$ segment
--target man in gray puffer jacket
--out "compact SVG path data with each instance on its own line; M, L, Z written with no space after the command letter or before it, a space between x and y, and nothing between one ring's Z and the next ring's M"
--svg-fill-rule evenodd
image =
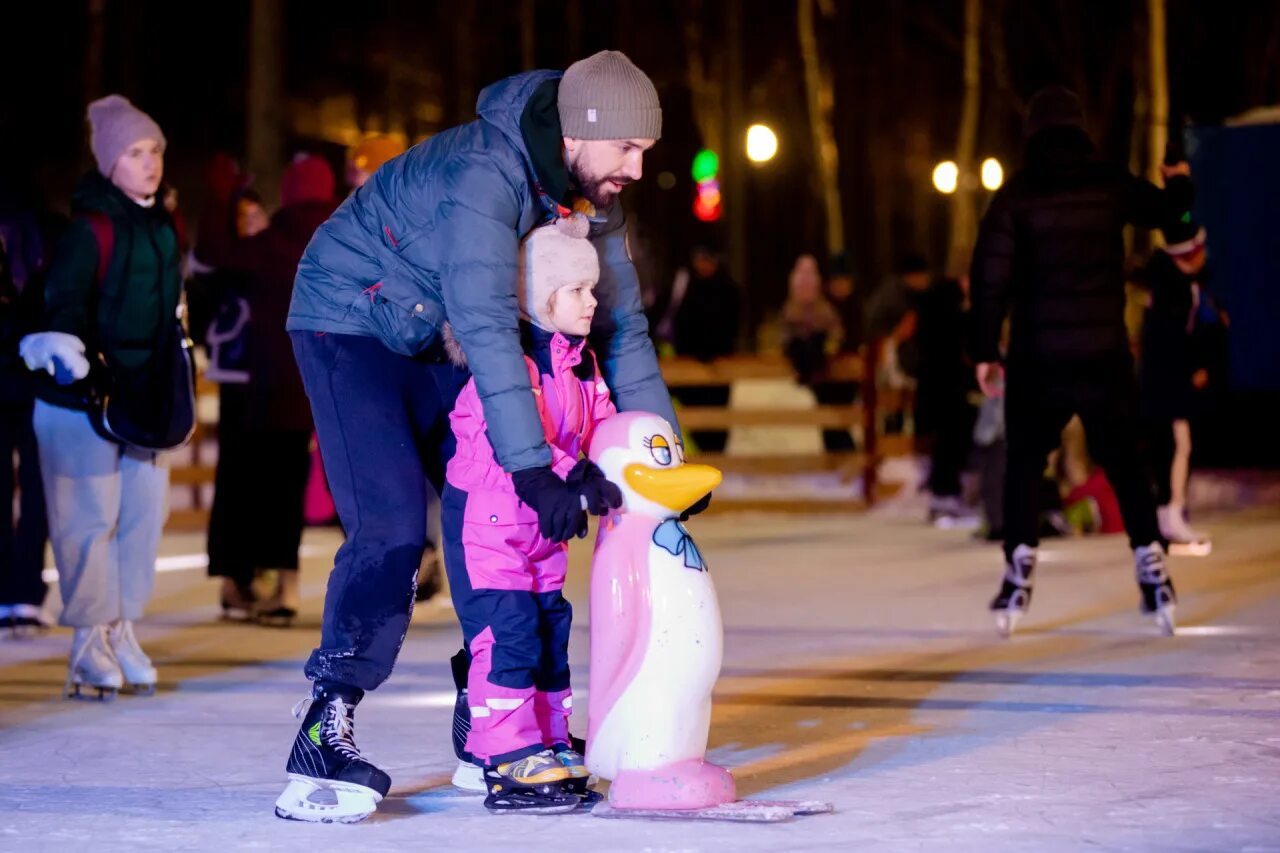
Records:
M661 136L661 112L656 91L648 77L619 52L605 51L574 64L565 72L526 72L491 85L480 94L477 120L441 133L383 165L314 235L300 263L287 324L314 416L325 468L347 539L337 555L326 599L321 643L305 665L313 696L289 762L291 785L277 804L280 815L312 820L357 820L370 812L390 784L387 775L360 757L351 738L351 711L362 695L388 678L408 627L416 575L425 542L427 480L439 487L454 444L447 417L469 374L447 357L445 338L455 338L476 381L496 458L515 480L520 497L537 512L543 535L562 542L578 531L582 520L579 492L554 473L518 337L517 268L519 240L538 224L577 211L588 214L601 263L592 344L618 409L652 411L676 423L647 329L618 192L641 175L643 155ZM367 811L350 814L350 797L329 809L298 801L318 788L353 789L367 793Z

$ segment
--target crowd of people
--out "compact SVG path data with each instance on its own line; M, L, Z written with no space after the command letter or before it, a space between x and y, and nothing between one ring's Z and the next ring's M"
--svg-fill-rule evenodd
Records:
M662 111L650 79L619 52L603 51L560 72L524 72L483 90L476 120L408 149L392 137L371 137L349 152L344 199L328 161L304 151L285 167L274 212L231 158L215 159L194 244L163 178L167 142L159 123L118 94L88 105L94 167L80 183L59 234L30 209L0 207L0 488L8 499L0 527L0 622L14 630L47 627L42 576L46 538L52 546L62 603L59 624L73 629L67 693L153 692L159 676L133 632L150 599L169 486L165 452L184 443L195 423L189 333L208 350L208 377L220 383L219 452L207 550L224 617L288 625L299 610L298 552L317 446L344 538L329 579L320 642L304 668L311 685L276 813L302 820L360 820L375 809L391 782L354 744L354 708L391 675L415 603L441 588L434 540L441 540L463 646L455 658L458 783L484 790L489 810L566 811L590 799L580 741L569 733L568 602L562 597L568 542L623 501L619 489L583 454L597 425L618 411L650 411L678 424L649 331L618 194L641 176L644 153L662 137ZM782 352L819 403L850 403L858 388L827 375L834 358L860 354L879 366L878 381L912 391L911 429L929 458L929 520L955 526L977 517L964 472L979 468L986 537L1003 541L1006 561L993 608L1007 631L1028 608L1044 511L1084 502L1092 527L1127 529L1144 606L1172 628L1173 587L1163 560L1168 545L1208 550L1186 515L1192 418L1226 324L1206 285L1206 235L1190 216L1192 187L1185 163L1168 164L1163 189L1097 162L1074 95L1055 88L1034 99L1028 119L1026 165L990 203L966 277L937 276L924 256L911 252L871 295L856 286L850 257L797 257L775 320ZM726 273L720 247L699 244L677 276L654 332L674 353L707 362L740 351L744 336L741 286ZM1150 295L1136 368L1124 324L1123 223L1162 230L1165 240L1139 276ZM1045 481L1046 461L1077 414L1103 477L1074 496ZM685 404L725 405L726 387L679 388ZM832 453L857 449L852 432L826 429L823 444ZM694 432L700 450L724 450L725 432ZM439 496L441 531L427 533L432 496Z

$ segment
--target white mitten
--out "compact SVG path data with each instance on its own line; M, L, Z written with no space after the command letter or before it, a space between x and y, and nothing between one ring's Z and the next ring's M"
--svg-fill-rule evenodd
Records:
M52 376L59 377L59 367L74 380L81 380L89 374L90 365L85 355L85 344L77 336L61 332L42 332L28 335L21 339L19 346L19 352L28 368L34 371L45 370Z

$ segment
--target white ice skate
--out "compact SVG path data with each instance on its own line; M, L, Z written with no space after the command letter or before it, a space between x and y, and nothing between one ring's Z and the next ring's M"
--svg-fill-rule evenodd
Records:
M1160 533L1169 542L1169 554L1181 556L1209 556L1212 551L1212 541L1208 535L1196 530L1189 525L1180 506L1171 504L1157 508Z
M459 760L452 777L451 783L456 788L467 793L488 794L488 789L484 779L482 767L470 762Z
M108 640L106 626L98 626L75 629L64 696L68 698L95 698L81 693L81 687L88 687L98 692L96 698L102 701L109 701L114 698L123 685L123 674Z
M1032 589L1032 576L1037 558L1036 549L1022 543L1015 548L1012 561L1007 563L999 592L990 606L994 616L998 633L1005 638L1009 638L1016 629L1018 623L1029 607Z
M133 623L128 620L119 620L111 625L108 638L128 690L134 694L146 696L154 694L157 680L157 672L150 659L140 647L133 631Z
M277 816L300 821L328 823L356 823L362 821L375 812L382 796L367 786L333 780L322 780L289 773L289 782L275 803Z

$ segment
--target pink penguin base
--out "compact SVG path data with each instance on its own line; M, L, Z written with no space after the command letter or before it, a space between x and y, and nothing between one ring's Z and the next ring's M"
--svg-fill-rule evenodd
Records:
M726 769L699 759L689 759L651 770L623 770L612 780L609 792L609 804L618 809L696 810L720 805L736 800L735 781Z

